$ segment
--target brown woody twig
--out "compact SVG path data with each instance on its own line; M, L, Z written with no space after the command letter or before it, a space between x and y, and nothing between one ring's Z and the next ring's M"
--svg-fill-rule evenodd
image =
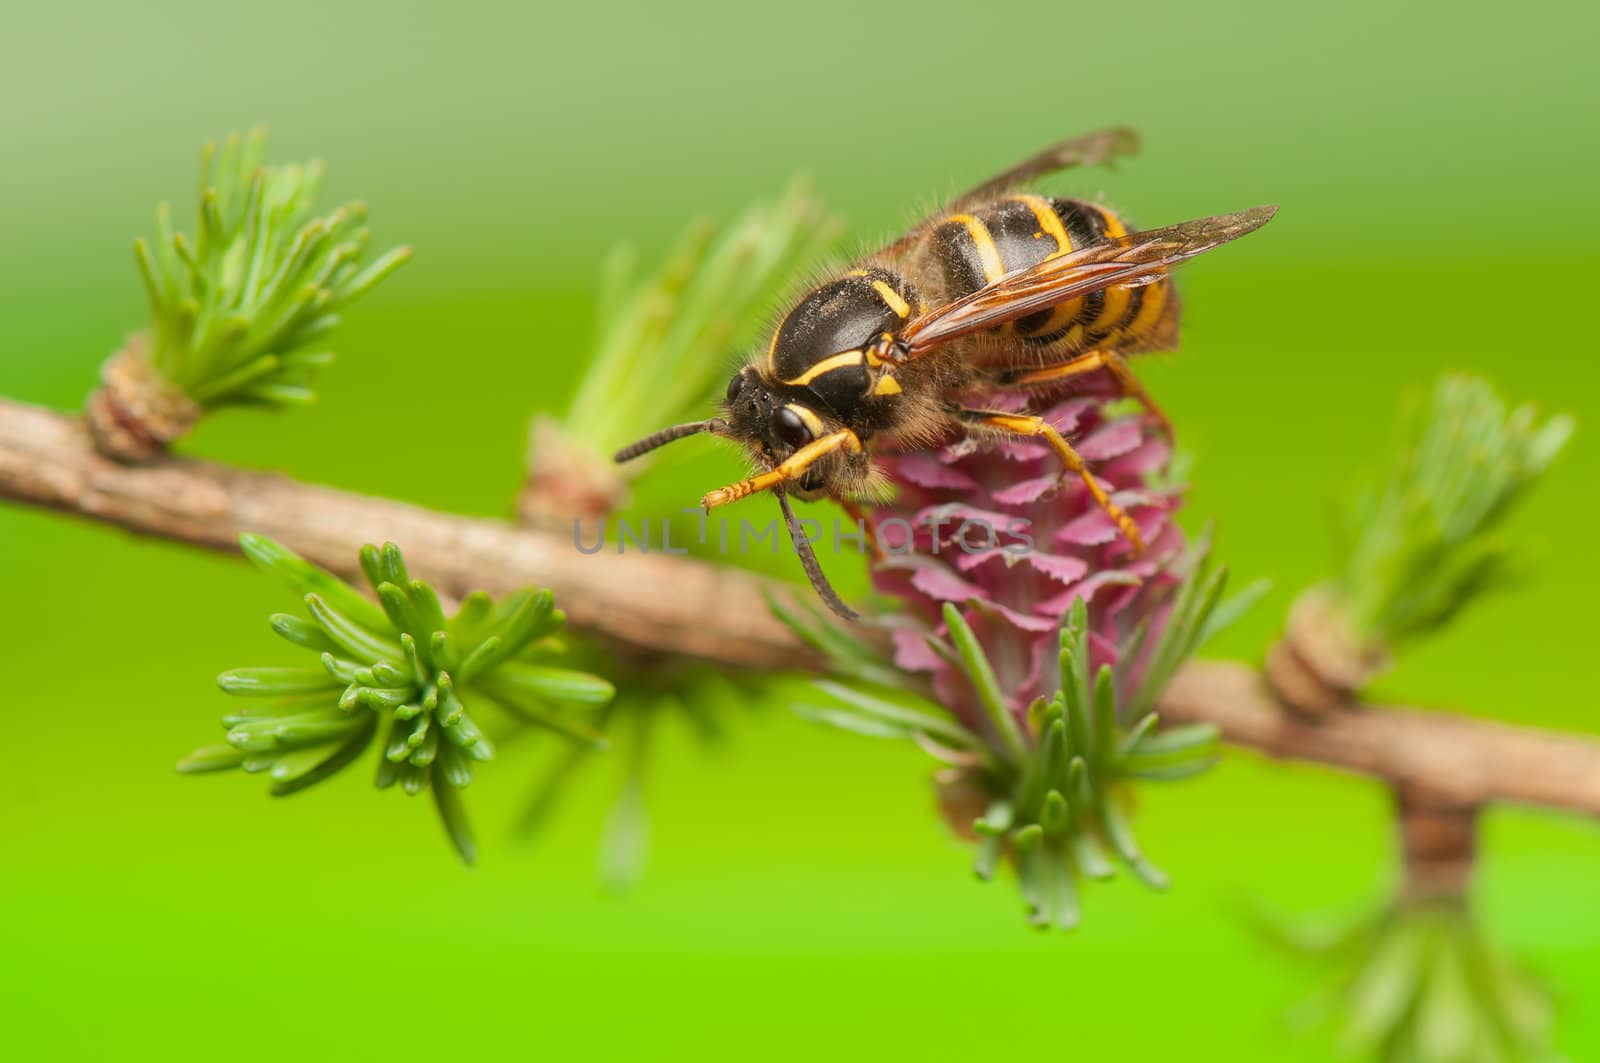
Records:
M785 586L728 566L663 553L579 554L568 536L538 528L446 514L399 502L303 484L284 476L174 457L143 467L125 467L96 453L81 420L0 398L0 497L81 515L135 532L232 552L243 530L270 536L332 571L352 577L360 545L387 540L400 542L413 569L456 597L479 588L498 594L529 584L551 587L573 625L636 652L690 656L739 668L816 670L823 662L768 611L762 591ZM1600 816L1600 740L1393 706L1356 706L1312 720L1285 711L1254 668L1239 663L1196 661L1182 669L1160 702L1163 720L1215 723L1226 741L1267 754L1369 775L1461 807L1506 801Z

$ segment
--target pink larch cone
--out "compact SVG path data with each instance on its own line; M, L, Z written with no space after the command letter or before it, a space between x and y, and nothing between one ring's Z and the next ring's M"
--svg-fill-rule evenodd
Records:
M869 519L887 555L874 567L873 582L941 637L947 633L940 615L944 602L956 603L977 635L1018 720L1035 698L1054 693L1061 620L1076 597L1087 599L1092 669L1118 660L1118 649L1142 621L1150 622L1145 646L1155 645L1177 576L1168 570L1186 544L1173 515L1182 502L1180 489L1158 481L1170 462L1173 447L1155 418L1147 413L1108 414L1111 391L1101 385L1045 399L1016 393L985 397L990 408L1040 413L1072 443L1110 494L1134 518L1148 545L1138 555L1075 474L1065 473L1058 458L1040 441L957 439L938 449L889 455L881 463L899 492L892 504L876 507ZM937 698L969 726L977 726L982 714L971 687L957 666L934 652L918 630L903 628L895 632L895 662L907 671L931 673ZM1124 689L1137 689L1139 661L1118 670ZM1033 543L1028 549L1011 530L1025 528ZM914 549L906 550L906 526L912 528Z

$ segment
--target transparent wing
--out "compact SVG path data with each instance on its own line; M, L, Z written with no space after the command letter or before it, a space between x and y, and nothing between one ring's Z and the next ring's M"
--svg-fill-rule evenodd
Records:
M1053 145L956 197L949 206L949 212L958 212L969 206L999 197L1005 193L1029 184L1047 174L1076 167L1106 164L1117 158L1136 154L1140 146L1138 135L1129 128L1112 128L1065 140Z
M995 199L1008 192L1027 185L1047 174L1076 167L1108 164L1117 158L1136 154L1140 146L1139 136L1132 129L1120 127L1102 130L1058 142L954 198L939 215L962 212L977 204ZM895 258L913 245L929 222L924 222L882 250L879 255Z

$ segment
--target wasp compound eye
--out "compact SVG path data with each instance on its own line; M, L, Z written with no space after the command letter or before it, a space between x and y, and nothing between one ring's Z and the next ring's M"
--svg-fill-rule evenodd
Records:
M727 388L725 399L726 404L730 406L736 401L743 388L745 380L744 372L740 372L732 377Z
M773 428L776 439L791 450L798 450L812 440L812 433L800 416L793 410L784 406L776 412L773 419Z

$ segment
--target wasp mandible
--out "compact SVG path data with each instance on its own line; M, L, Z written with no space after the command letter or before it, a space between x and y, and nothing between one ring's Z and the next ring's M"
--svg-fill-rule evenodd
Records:
M1138 150L1131 130L1113 129L1060 142L961 195L896 241L807 292L779 321L766 347L730 379L720 416L655 432L615 454L620 463L692 434L709 433L743 444L761 472L703 497L706 510L770 489L775 493L811 583L829 607L846 619L858 618L830 588L803 534L797 534L787 495L835 498L848 508L881 488L870 453L886 439L903 448L932 445L954 433L1042 439L1088 490L1138 552L1144 546L1135 523L1107 494L1075 449L1042 417L985 407L985 393L1054 385L1080 374L1104 370L1165 424L1166 420L1126 365L1128 355L1176 347L1179 305L1168 274L1175 265L1258 229L1274 216L1274 205L1134 232L1114 212L1094 203L1017 191L1047 173L1109 160Z

